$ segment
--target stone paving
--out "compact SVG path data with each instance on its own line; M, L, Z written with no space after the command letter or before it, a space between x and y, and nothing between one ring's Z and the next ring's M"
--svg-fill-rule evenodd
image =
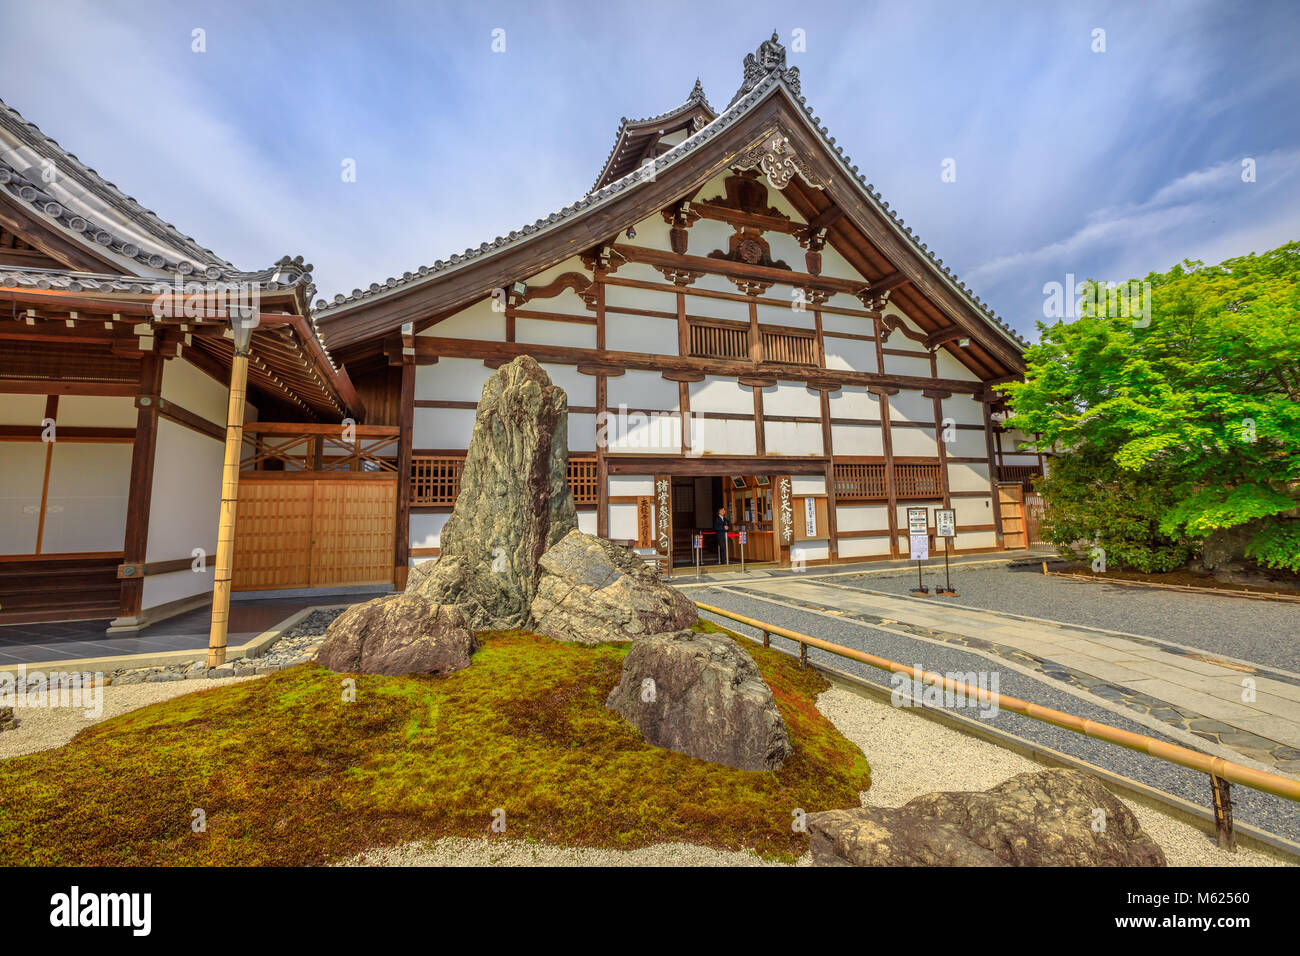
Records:
M1043 675L1191 733L1290 775L1300 775L1300 675L1244 662L1160 640L1081 627L956 605L939 598L905 597L826 581L767 580L756 586L727 583L725 590L781 600L798 607L834 614L997 655Z

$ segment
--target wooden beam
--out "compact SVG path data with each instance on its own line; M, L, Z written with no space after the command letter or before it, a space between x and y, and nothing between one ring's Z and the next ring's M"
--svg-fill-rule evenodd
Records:
M222 496L220 508L216 562L207 663L209 667L218 667L225 663L227 643L237 510L249 357L249 349L236 348L232 360L222 481Z
M132 456L123 551L123 563L137 564L146 562L156 452L163 359L157 352L149 352L142 360L138 396L136 400L137 417ZM143 594L143 580L128 580L122 584L119 617L134 618L140 614Z

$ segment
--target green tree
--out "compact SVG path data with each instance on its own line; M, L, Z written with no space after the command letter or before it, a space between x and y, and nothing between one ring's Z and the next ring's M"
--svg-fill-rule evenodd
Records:
M1300 571L1300 323L1300 242L1292 242L1259 256L1251 254L1208 267L1194 260L1147 278L1151 293L1147 322L1092 309L1073 322L1039 323L1041 341L1027 350L1027 381L1006 386L1012 412L1007 425L1038 436L1037 447L1057 450L1061 480L1042 483L1049 514L1060 505L1062 518L1048 529L1053 541L1111 538L1120 544L1115 559L1137 567L1165 565L1212 533L1234 528L1244 533L1246 555L1269 567ZM1098 506L1090 517L1083 492L1092 487ZM1143 521L1153 532L1134 534Z

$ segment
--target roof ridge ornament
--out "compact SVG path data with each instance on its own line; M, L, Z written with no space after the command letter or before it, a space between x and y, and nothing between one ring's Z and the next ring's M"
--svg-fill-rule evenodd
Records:
M741 170L758 168L766 178L769 184L782 192L796 174L813 188L824 189L826 178L816 167L799 155L791 145L787 133L777 125L769 128L763 135L760 141L747 149L731 163L733 168Z
M747 54L744 60L744 73L741 86L732 100L733 104L751 91L769 75L775 72L787 84L796 96L801 95L799 72L798 67L787 68L786 49L780 42L778 31L774 30L770 39L762 42L754 53Z

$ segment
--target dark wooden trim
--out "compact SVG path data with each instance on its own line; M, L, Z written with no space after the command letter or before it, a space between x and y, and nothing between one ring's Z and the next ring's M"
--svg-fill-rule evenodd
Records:
M774 455L761 458L754 456L737 457L707 456L684 458L673 456L660 457L609 455L606 460L610 475L652 476L657 473L702 477L727 476L734 474L771 474L778 468L782 474L797 475L823 475L827 462L825 457L792 458Z
M998 470L993 463L996 459L993 446L994 438L991 419L990 406L987 402L982 405L985 427L986 446L989 457L989 476L991 505L996 527L996 541L999 548L1005 547L1000 511L1000 498L997 486L998 482L997 474Z
M602 423L598 412L596 422L597 433L596 448L597 472L597 537L607 538L609 534L609 476L606 446L608 442L608 435L603 441L599 440ZM597 346L600 351L605 349L606 310L604 274L597 272L595 279L595 301L597 325ZM608 381L606 375L598 374L596 378L596 408L608 409Z
M137 419L133 449L123 550L123 564L143 564L146 560L151 509L152 487L156 452L163 359L157 352L149 352L142 358L137 407ZM143 580L136 579L123 581L120 602L120 617L134 617L140 613L143 595Z
M415 400L415 365L408 355L402 362L399 397L399 437L397 471L396 531L394 556L395 586L398 590L404 589L409 571L411 491L412 449Z
M119 382L111 383L62 381L42 379L8 379L0 378L0 394L7 393L24 394L133 397L138 393L139 385L133 382Z
M202 417L176 404L160 397L157 401L159 416L167 420L224 443L225 439L225 428Z
M117 577L124 581L188 570L192 570L196 557L187 557L161 561L135 564L127 563L120 564L117 569ZM216 557L205 553L201 559L203 568L212 567Z
M131 443L134 439L136 431L132 428L93 426L56 426L56 442L83 443ZM44 429L38 425L0 425L0 442L41 442Z

